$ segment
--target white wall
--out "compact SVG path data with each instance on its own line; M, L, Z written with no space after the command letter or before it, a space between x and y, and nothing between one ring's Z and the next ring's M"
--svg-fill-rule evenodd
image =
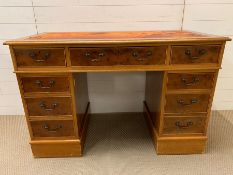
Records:
M233 36L233 0L136 0L45 0L0 0L0 43L6 40L33 34L50 31L121 31L144 30L169 30L173 29L180 30L181 28L191 30L229 36ZM88 78L90 97L92 104L92 112L142 111L142 101L144 98L144 91L145 73L133 73L107 73L89 74ZM0 114L23 114L23 111L15 75L12 73L13 69L8 49L7 47L0 44ZM233 109L233 69L233 61L230 56L233 56L233 44L228 43L226 48L225 57L223 63L223 69L220 73L213 108L216 109Z

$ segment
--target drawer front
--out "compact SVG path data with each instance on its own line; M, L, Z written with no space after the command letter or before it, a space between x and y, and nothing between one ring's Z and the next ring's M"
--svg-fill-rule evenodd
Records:
M167 97L166 98L165 113L184 113L201 112L207 112L209 101L209 94L169 94L165 96Z
M69 83L68 77L46 77L42 76L44 77L22 77L20 78L23 88L24 93L33 92L70 92Z
M164 117L164 122L163 133L166 134L182 134L199 133L204 133L205 128L205 124L206 118L204 117Z
M62 121L56 120L50 120L48 121L33 121L29 122L31 123L32 132L34 137L55 137L70 136L74 136L73 120L60 120Z
M72 113L71 97L47 97L45 98L25 98L26 103L29 115L30 116L46 116L63 115L71 115Z
M165 64L166 56L166 51L167 47L165 46L158 46L154 47L124 47L119 49L120 55L119 53L120 58L124 60L124 63L122 64L129 65L158 65Z
M120 64L118 59L117 58L117 51L113 48L71 48L70 51L70 57L72 66L105 66L109 65Z
M168 89L210 89L213 87L214 79L214 73L168 73L168 83L167 85Z
M174 64L178 64L203 63L218 63L219 55L221 48L221 46L219 45L202 45L198 46L172 46L172 50L171 63Z
M16 59L17 65L19 67L36 67L55 66L66 66L66 62L65 57L64 48L27 48L15 48L14 51Z

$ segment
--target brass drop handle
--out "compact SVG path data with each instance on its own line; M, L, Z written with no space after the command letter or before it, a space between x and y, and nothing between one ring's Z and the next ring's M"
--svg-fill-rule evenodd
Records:
M91 57L91 54L87 52L85 53L85 57Z
M39 54L37 54L34 52L30 52L29 54L29 58L30 57L36 62L44 62L49 59L49 58L51 55L51 54L47 52L40 58L39 59Z
M182 123L179 121L178 120L175 124L178 128L185 129L186 129L193 125L193 122L191 121L185 122L187 123Z
M182 81L184 85L189 86L196 84L200 81L199 77L195 76L191 78L193 79L190 81L188 81L188 79L184 77L181 78L181 82Z
M86 57L92 60L89 61L93 62L97 62L102 60L100 58L105 56L106 55L102 52L98 53L98 58L90 58L93 57L91 55L91 53L87 52L85 53L85 57Z
M208 52L204 49L200 49L198 52L198 55L194 56L194 55L190 49L186 49L185 51L185 55L187 55L189 59L194 60L198 59L203 55L207 53Z
M45 124L41 127L43 128L49 132L58 132L62 127L62 125L60 125L52 129L51 128L48 124Z
M39 104L41 108L47 111L51 111L55 110L55 109L58 105L58 103L53 103L50 108L46 106L48 105L45 104L45 102L42 102Z
M106 55L102 52L100 53L98 53L98 58L91 59L92 62L97 62L101 61L101 57L104 57Z
M152 51L148 51L147 54L148 57L153 55Z
M190 106L190 105L198 103L198 100L194 98L195 99L192 99L188 102L186 102L182 99L177 100L177 103L183 106Z
M36 80L36 82L35 82L38 86L39 87L42 89L49 89L53 87L54 87L55 83L55 81L54 80L50 80L48 83L48 86L45 86L43 82L40 80Z
M137 52L133 52L132 55L134 57L138 57L139 55L139 53Z
M102 52L98 54L99 57L103 57L104 55L104 53Z
M146 57L142 58L139 58L140 54L136 51L134 51L133 53L132 51L132 56L138 61L143 61L147 60L151 55L152 57L152 53L153 52L149 51L146 53Z

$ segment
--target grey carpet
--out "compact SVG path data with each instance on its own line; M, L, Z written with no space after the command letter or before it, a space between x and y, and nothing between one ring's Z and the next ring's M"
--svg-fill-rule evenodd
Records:
M28 141L29 141L28 132L26 128L26 123L23 116L0 116L0 175L61 175L65 174L72 175L129 175L133 174L154 175L209 175L229 175L233 174L233 111L224 111L216 112L212 112L209 130L209 139L205 154L193 155L175 155L171 156L163 155L156 155L153 144L150 137L143 117L139 115L98 115L91 118L85 147L84 156L79 158L43 158L37 159L33 158Z

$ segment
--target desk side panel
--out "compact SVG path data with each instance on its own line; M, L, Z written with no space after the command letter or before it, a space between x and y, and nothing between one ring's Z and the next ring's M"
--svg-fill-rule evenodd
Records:
M160 107L162 102L162 98L164 79L165 73L163 72L147 72L146 75L146 82L145 97L145 101L149 111L154 128L158 131L160 126L160 117L162 112L161 110L162 108Z
M89 102L88 90L87 77L87 73L75 73L77 74L73 74L74 80L75 97L76 109L76 113L78 125L79 131L79 135L81 138L82 133L85 128L84 129L84 124L87 119L88 115L86 113L88 112Z

